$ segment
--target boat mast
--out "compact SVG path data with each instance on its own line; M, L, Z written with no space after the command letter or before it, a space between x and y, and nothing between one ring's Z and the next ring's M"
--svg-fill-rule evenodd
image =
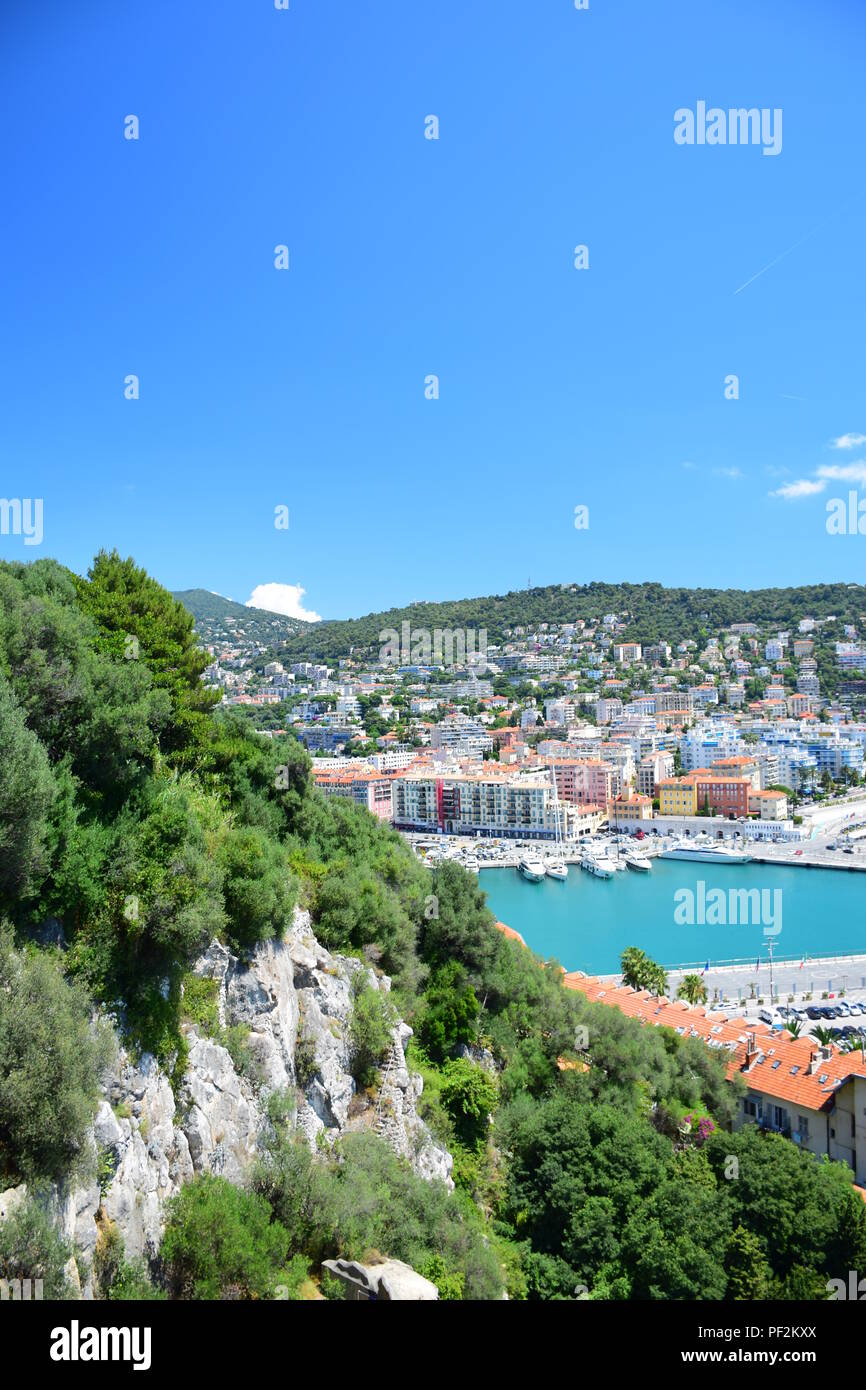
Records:
M560 862L564 864L564 847L562 841L559 810L558 793L555 769L555 756L551 753L551 769L553 785L554 803L554 815L556 848Z

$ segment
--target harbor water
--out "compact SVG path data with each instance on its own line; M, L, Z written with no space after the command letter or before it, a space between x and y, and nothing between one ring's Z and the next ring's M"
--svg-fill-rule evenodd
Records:
M520 933L528 946L544 958L554 957L567 969L602 975L619 972L621 952L628 946L639 946L653 959L670 968L693 963L766 960L770 941L777 959L866 953L866 875L830 869L807 869L756 862L734 865L654 859L650 873L618 872L609 880L595 878L571 864L566 882L547 879L539 883L526 882L513 868L483 869L479 881L497 918ZM759 890L761 909L753 892L749 912L731 910L731 890ZM692 923L685 922L690 901L694 907Z

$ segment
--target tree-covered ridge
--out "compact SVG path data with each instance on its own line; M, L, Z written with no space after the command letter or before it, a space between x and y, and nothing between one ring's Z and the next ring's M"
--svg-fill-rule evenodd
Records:
M299 1293L324 1257L376 1250L412 1261L451 1297L533 1297L684 1298L820 1295L826 1280L866 1258L866 1212L847 1171L756 1132L731 1135L737 1093L718 1054L667 1029L650 1029L564 988L558 964L542 962L498 931L477 880L452 863L429 872L396 834L349 800L324 798L311 780L309 757L293 740L277 746L238 718L213 709L200 681L203 660L185 609L130 560L103 553L83 580L50 561L0 565L0 913L8 922L0 934L0 1186L61 1178L86 1159L84 1140L108 1043L90 1021L94 1002L113 1017L127 1047L151 1049L176 1078L185 1068L185 1024L207 1028L207 1001L188 973L192 961L215 936L243 956L287 928L295 903L308 907L320 942L393 977L393 1008L411 1023L410 1065L423 1075L422 1116L455 1156L456 1193L427 1183L372 1135L347 1136L330 1158L313 1158L292 1131L293 1096L272 1096L271 1129L249 1191L199 1177L172 1205L164 1250L149 1271L130 1264L109 1237L99 1250L98 1289L110 1297L168 1296L263 1297L280 1284ZM33 1209L0 1226L0 1275L38 1263L52 1287L63 1287L64 1250ZM388 1005L360 983L349 1028L357 1085L374 1091L389 1037ZM725 1154L739 1158L736 1180L723 1167ZM296 1056L303 1085L304 1039Z
M531 631L543 623L558 624L600 618L606 613L629 614L623 640L644 642L693 640L699 631L717 632L735 622L756 622L762 629L795 626L801 617L834 615L841 622L861 622L866 615L866 587L839 583L753 590L668 588L656 582L616 584L593 582L581 585L553 585L488 596L435 603L417 603L348 620L327 620L308 628L279 647L280 656L293 660L304 658L330 660L347 655L350 650L376 656L382 644L380 633L408 622L413 629L486 629L488 643L502 642L506 630L521 626Z
M201 588L174 592L172 596L194 617L197 632L205 642L230 641L241 632L246 642L264 645L275 645L309 628L308 623L266 610L246 606Z

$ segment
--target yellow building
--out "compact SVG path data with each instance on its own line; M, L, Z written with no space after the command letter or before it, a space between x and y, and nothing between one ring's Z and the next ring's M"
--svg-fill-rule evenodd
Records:
M659 781L656 788L659 798L659 812L661 816L696 816L698 811L697 794L697 784L693 781L673 779Z

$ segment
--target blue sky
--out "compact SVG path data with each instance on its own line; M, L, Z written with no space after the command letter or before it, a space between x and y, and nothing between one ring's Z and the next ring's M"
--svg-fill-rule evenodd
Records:
M134 556L170 588L207 587L244 602L260 584L299 586L305 610L340 618L410 601L500 592L532 584L626 579L740 587L863 578L866 537L826 534L826 501L866 487L866 441L835 449L832 440L866 434L864 115L862 101L866 8L859 0L727 0L724 5L591 0L586 12L566 0L292 0L284 13L269 0L5 2L0 20L0 155L3 171L0 397L0 496L44 498L43 545L0 535L3 559L50 554L81 572L102 545ZM677 146L674 111L707 106L782 108L782 152L769 157L757 146ZM805 482L822 490L792 499L769 494ZM289 245L290 270L274 269L275 245ZM140 117L140 140L123 139L126 115ZM589 246L589 269L574 270L575 245ZM123 398L128 374L140 377L140 400ZM439 116L439 140L424 139L426 116ZM427 375L439 376L439 400L424 399ZM574 529L576 505L589 507L589 529ZM739 377L739 400L724 398L727 375ZM288 530L273 526L278 505L289 508Z

